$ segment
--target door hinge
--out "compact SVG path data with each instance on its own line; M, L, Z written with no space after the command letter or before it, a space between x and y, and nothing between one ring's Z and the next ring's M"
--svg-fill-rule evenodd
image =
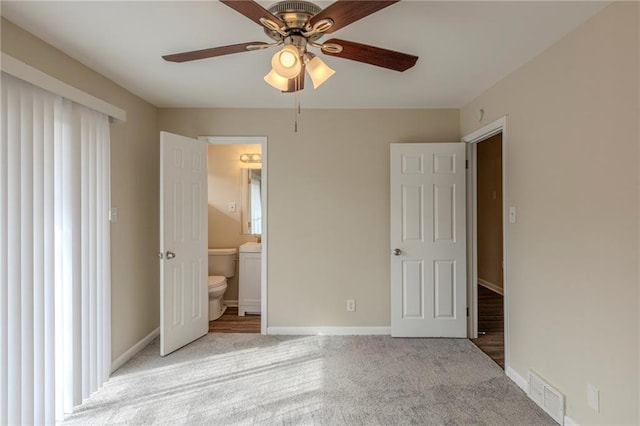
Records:
M469 317L469 307L467 307L466 310L466 316Z
M470 168L468 166L468 160L465 160L465 169L466 169Z

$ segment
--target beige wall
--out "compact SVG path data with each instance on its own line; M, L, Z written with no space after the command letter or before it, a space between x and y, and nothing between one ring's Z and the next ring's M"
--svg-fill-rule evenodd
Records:
M159 271L156 252L159 245L158 198L159 154L155 107L27 32L2 17L1 26L1 47L2 51L56 78L125 110L127 114L127 122L111 124L112 205L118 208L119 220L111 226L112 250L112 356L114 360L158 326L159 322L159 298L158 287Z
M268 136L268 326L390 326L389 249L389 144L397 142L448 142L460 140L458 110L302 110L298 133L293 132L292 110L208 109L161 109L158 117L159 129L192 137L204 135L229 136ZM354 313L346 312L346 298L356 298L358 310Z
M242 235L242 183L241 172L242 168L257 168L261 165L242 163L239 156L244 153L261 153L261 144L209 144L208 150L208 248L237 248L242 244L248 241L256 241L256 236ZM238 267L236 263L236 275L228 280L228 287L224 296L225 300L238 301ZM236 212L228 212L228 204L231 200L236 203Z
M503 288L502 265L503 234L502 209L502 135L499 134L477 144L477 252L478 278L490 284L492 288Z
M488 90L461 110L461 130L463 135L507 114L508 148L508 203L518 209L517 223L509 225L507 292L508 296L510 364L517 373L526 378L528 368L534 370L566 394L567 415L580 424L639 424L639 288L638 119L639 113L638 2L613 4L533 60ZM587 407L587 383L600 389L600 414ZM485 118L481 124L476 121L476 110L484 108Z

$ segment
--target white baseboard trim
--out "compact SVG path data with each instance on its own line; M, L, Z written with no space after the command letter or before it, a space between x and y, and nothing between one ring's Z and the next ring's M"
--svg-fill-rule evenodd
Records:
M268 327L266 334L271 335L331 335L335 336L358 335L390 335L391 333L390 327Z
M505 374L515 383L528 395L528 383L526 379L520 375L513 369L511 367L507 367L505 370Z
M154 339L159 335L160 331L159 327L158 327L134 345L115 360L111 363L111 373L115 372L119 368L125 364L128 361L136 354L143 349Z
M493 283L480 278L478 278L478 284L482 286L499 294L504 296L504 289L501 287Z
M225 305L229 307L238 307L238 300L226 300L225 298L224 303Z
M569 417L565 415L564 417L564 421L563 422L564 426L579 426L579 424Z

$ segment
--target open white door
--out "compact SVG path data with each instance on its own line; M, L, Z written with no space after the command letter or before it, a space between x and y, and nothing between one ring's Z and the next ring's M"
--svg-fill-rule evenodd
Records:
M208 333L207 247L207 166L206 143L204 142L161 131L160 136L160 276L160 355L164 356Z
M413 144L391 144L391 334L395 337L467 337L466 297L465 143L417 143Z

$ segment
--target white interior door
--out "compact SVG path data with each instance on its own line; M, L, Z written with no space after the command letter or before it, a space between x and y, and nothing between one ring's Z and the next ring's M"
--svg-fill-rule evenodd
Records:
M416 144L391 144L391 334L396 337L466 337L466 257L465 174L465 143L420 143Z
M208 332L207 245L207 168L206 143L204 142L161 131L160 136L160 251L161 255L160 268L161 283L160 296L160 354L164 356L200 337Z

